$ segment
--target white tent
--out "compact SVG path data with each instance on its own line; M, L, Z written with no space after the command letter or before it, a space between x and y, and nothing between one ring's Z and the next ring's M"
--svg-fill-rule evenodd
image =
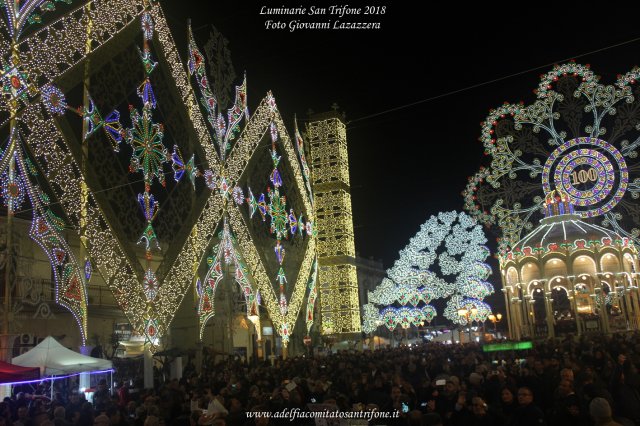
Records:
M73 351L66 348L56 341L53 337L49 336L31 350L17 357L13 358L12 363L24 367L39 367L42 375L48 376L67 375L75 374L85 372L110 370L112 367L112 362L108 360L86 356Z

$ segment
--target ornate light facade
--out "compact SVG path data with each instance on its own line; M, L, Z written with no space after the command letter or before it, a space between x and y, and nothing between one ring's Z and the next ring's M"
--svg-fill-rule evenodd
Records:
M500 267L510 335L515 338L555 336L559 334L595 331L611 332L638 328L640 309L638 300L639 268L637 250L630 238L621 236L614 231L585 221L575 212L567 194L555 191L546 197L544 205L546 216L538 227L500 256Z
M307 128L310 145L311 163L311 175L318 232L317 247L319 266L318 282L322 331L325 336L344 333L360 333L361 329L357 274L355 263L355 250L350 190L349 169L345 123L340 120L337 113L330 113L308 124Z
M300 312L307 311L307 323L312 322L316 269L315 217L305 164L286 130L273 96L269 92L249 119L246 101L246 78L236 90L236 101L225 120L202 90L202 75L189 76L172 38L160 4L144 1L94 0L70 11L52 23L19 39L20 26L13 26L11 17L20 17L43 1L25 2L19 11L7 2L9 26L0 19L0 58L7 67L2 73L4 95L0 101L0 129L12 128L0 159L0 171L9 170L6 178L0 177L3 200L11 212L28 190L34 212L32 238L42 246L54 272L59 303L68 306L78 321L83 344L87 333L87 283L93 274L92 286L108 289L134 330L154 344L169 333L170 325L186 294L195 286L198 270L218 242L218 231L228 226L224 241L239 253L235 276L250 303L246 312L252 317L259 317L258 299L286 347ZM269 158L278 158L271 176L273 198L268 206L272 229L279 231L274 255L264 255L265 238L258 236L261 224L251 226L250 202L242 196L249 176L253 176L270 133L273 148ZM118 175L121 146L128 153L134 151L128 172L142 171L144 191L134 198L136 181ZM84 104L76 108L67 107L66 92L74 96L74 90L82 87ZM136 92L144 106L131 109L130 119L122 112ZM141 231L147 251L142 257L131 236ZM142 228L131 209L138 199L144 215ZM142 86L135 68L124 69L123 64L142 66L146 76ZM156 232L163 241L162 253L151 259L149 248L158 248ZM151 121L151 110L157 107L163 118L162 126ZM287 198L275 197L285 179ZM126 45L131 40L143 41L142 50ZM288 251L286 281L283 268L284 246ZM200 309L202 323L209 318L207 309ZM32 184L14 175L16 167ZM280 269L276 275L271 269L277 257ZM68 117L60 114L73 111L82 118ZM197 71L196 63L189 63L189 72ZM91 88L82 76L91 74ZM12 35L15 47L8 42L7 33ZM37 192L35 183L47 182ZM172 155L168 140L175 142ZM175 182L164 177L172 172ZM82 247L70 246L79 239ZM55 206L56 215L45 207ZM28 151L28 157L14 157ZM296 245L289 242L297 235Z

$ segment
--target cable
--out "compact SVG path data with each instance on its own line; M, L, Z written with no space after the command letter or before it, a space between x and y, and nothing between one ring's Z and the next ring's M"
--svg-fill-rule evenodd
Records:
M534 71L552 66L556 64L568 61L585 56L597 53L624 45L640 41L640 37L636 38L595 50L550 63L539 66L498 78L469 86L417 101L389 109L352 120L348 121L347 125L379 116L411 107L417 105L439 99L490 84Z

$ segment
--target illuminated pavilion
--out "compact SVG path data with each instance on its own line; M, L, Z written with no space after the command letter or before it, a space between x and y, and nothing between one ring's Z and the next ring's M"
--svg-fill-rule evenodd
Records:
M568 333L611 332L638 329L638 316L640 309L638 302L638 252L632 241L613 231L585 221L575 211L566 194L554 191L547 195L544 205L545 218L540 221L540 225L518 242L499 259L510 335L515 339L555 336Z

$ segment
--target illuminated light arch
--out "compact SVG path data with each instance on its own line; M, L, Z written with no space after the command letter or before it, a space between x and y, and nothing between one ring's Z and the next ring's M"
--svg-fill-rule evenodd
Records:
M529 261L524 264L520 269L521 278L523 283L533 280L541 279L541 273L540 268L537 261Z
M560 275L556 275L551 278L548 279L546 284L546 291L550 291L554 289L556 287L562 287L567 292L571 289L567 288L567 286L569 284L569 280L564 276Z
M601 252L599 261L600 265L600 270L603 272L607 272L616 273L621 271L621 265L619 264L619 260L616 254L609 252Z
M583 254L582 254L573 258L572 268L575 275L581 275L583 272L592 275L597 272L597 268L595 260L593 258Z
M623 259L626 272L632 273L636 273L637 271L636 267L636 263L633 257L630 253L626 253L623 255Z
M248 271L237 249L234 237L226 221L220 234L220 242L213 249L212 255L208 260L210 267L206 274L202 283L197 290L199 298L198 306L199 326L200 340L202 338L206 324L215 314L215 295L218 285L224 276L223 268L222 264L233 265L234 269L233 279L240 289L246 304L247 318L254 319L259 316L257 298L252 286L249 281L249 276ZM255 324L259 329L259 324Z
M512 267L509 267L506 274L507 280L507 284L512 286L518 283L518 276L517 271L515 267L511 266Z
M281 130L284 126L272 96L263 101L257 112L258 117L247 123L238 141L245 140L245 144L236 144L223 161L215 147L182 63L159 4L141 1L93 0L19 42L17 46L21 67L29 72L35 81L48 83L60 78L123 31L144 21L153 22L155 34L150 42L165 62L182 102L189 113L191 123L204 152L206 162L213 173L219 176L223 168L230 186L239 178L266 128L274 121ZM178 307L193 280L193 260L202 259L213 236L213 231L223 218L224 195L214 190L194 222L192 232L173 259L167 259L168 266L158 281L159 286L151 307L135 262L127 256L93 194L88 195L85 237L90 243L87 250L92 262L108 284L117 302L137 332L153 329L154 339L165 334ZM81 167L76 161L68 142L53 118L44 113L40 105L32 103L24 106L18 119L25 132L24 139L53 189L54 195L75 229L80 230L82 205L81 188L85 181ZM264 283L263 298L270 312L276 311L266 285L272 281L261 268L258 252L246 231L237 207L231 207L228 214L250 271L257 276L256 282ZM308 237L306 252L289 306L289 314L285 317L274 314L272 318L277 332L290 332L302 302L308 278L315 256L315 240ZM303 176L292 144L284 143L284 150L293 170L296 190L301 192L307 219L312 223L314 216ZM89 123L91 132L102 128L116 139L122 136L111 113L102 119L92 101L81 111ZM176 161L175 166L191 179L194 175L189 161ZM91 19L93 32L91 45L86 44L86 24ZM8 44L0 43L0 55L5 59L11 54ZM148 85L144 85L140 94L153 103ZM154 66L151 60L143 57L147 71ZM8 104L1 102L0 109L8 111ZM147 34L151 29L147 24L143 29Z
M567 266L564 259L556 257L548 258L544 261L544 267L546 275L548 275L551 270L555 274L560 274L567 275Z
M533 295L534 290L539 289L543 290L544 292L544 284L542 281L538 280L532 280L527 284L526 293L527 294L531 296Z

